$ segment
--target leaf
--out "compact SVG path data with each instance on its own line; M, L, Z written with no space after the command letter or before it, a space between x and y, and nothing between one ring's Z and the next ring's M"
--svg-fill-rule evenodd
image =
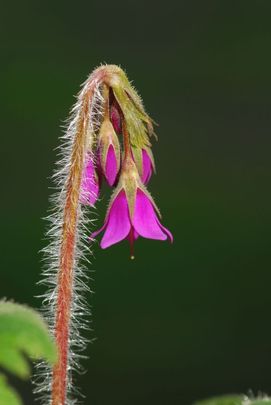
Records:
M267 399L263 399L255 400L251 401L248 405L271 405L271 400L266 398ZM243 405L247 405L246 403Z
M26 378L30 376L30 366L25 355L27 355L32 359L36 359L43 358L52 364L56 359L56 350L53 342L49 334L45 323L37 312L27 307L12 302L0 301L0 365L21 378Z
M22 405L22 403L19 397L15 391L10 387L6 384L6 378L2 375L0 373L0 405Z

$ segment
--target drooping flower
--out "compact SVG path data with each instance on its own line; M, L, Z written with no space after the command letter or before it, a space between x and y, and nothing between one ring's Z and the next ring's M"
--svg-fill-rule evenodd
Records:
M105 119L101 127L99 135L98 145L100 158L100 162L103 173L109 185L112 186L115 182L119 171L120 165L120 148L118 139L113 127L112 123L107 119Z
M147 184L149 181L153 172L155 169L154 158L151 149L148 147L142 148L132 147L132 154L141 179L143 183L143 184Z
M149 197L142 190L138 188L136 194L134 212L132 216L129 211L127 197L123 189L117 194L110 207L103 227L97 231L93 233L92 237L96 236L103 231L105 231L101 243L101 247L104 249L125 239L128 238L131 243L140 236L146 238L158 240L164 240L169 239L172 243L173 237L169 230L164 227L160 222L156 213L155 207Z
M154 160L151 149L151 138L154 134L152 119L146 113L141 100L123 73L116 70L112 76L106 78L103 89L104 105L104 116L97 139L97 146L101 170L109 185L116 187L107 212L104 224L101 229L93 233L91 237L93 238L102 232L104 232L101 242L101 247L106 248L127 238L130 242L131 250L131 257L133 257L133 243L139 236L151 239L173 241L172 233L161 224L159 217L159 211L145 186L148 182L155 168ZM119 145L118 135L122 135L122 149Z
M93 157L89 156L87 156L86 163L81 184L81 188L80 201L83 204L87 205L94 206L98 198L99 194L100 185L99 184L99 179L93 163Z
M133 246L134 240L140 236L146 238L158 240L164 240L169 239L172 243L173 239L171 232L160 223L158 216L159 212L153 200L141 182L135 165L131 157L124 164L118 186L114 194L107 213L104 224L100 229L91 235L94 238L100 233L104 231L104 235L101 241L101 247L104 249L127 238L130 242L131 248L131 257L133 257Z

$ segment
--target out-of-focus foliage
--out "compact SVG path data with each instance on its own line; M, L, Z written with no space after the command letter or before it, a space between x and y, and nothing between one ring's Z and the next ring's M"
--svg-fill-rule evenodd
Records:
M219 397L208 399L203 401L197 402L193 405L271 405L271 401L269 398L265 397L257 399L248 399L247 397L241 396L222 396L224 397Z
M6 378L2 375L0 375L0 405L22 405L22 403L19 397L15 391L6 383Z
M52 364L56 359L56 350L53 342L49 334L45 323L37 312L27 307L11 302L0 301L0 366L19 377L25 379L30 376L30 367L25 355L29 356L31 359L36 360L42 358ZM20 405L21 401L17 395L6 383L4 375L0 375L0 405Z

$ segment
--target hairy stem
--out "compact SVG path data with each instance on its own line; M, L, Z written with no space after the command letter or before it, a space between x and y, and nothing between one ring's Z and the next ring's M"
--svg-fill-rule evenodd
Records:
M80 187L83 169L86 143L85 140L85 131L87 116L87 111L82 111L78 125L78 130L72 153L71 162L71 166L68 180L63 222L63 229L60 256L60 265L58 277L58 291L56 315L55 326L55 336L58 349L58 361L53 370L52 391L52 405L56 405L65 404L66 394L68 357L69 335L69 327L71 315L71 305L73 290L73 267L76 245L76 240L77 216L79 200ZM87 109L92 92L91 90L86 96L86 101L83 106L84 110L88 110Z
M83 173L88 142L88 132L90 116L90 112L95 86L102 78L100 73L95 77L91 77L91 82L86 84L87 90L84 95L77 125L77 128L72 149L70 168L65 186L66 190L63 218L63 223L61 239L58 276L57 289L57 296L54 333L58 350L58 363L53 367L51 401L52 405L65 405L67 393L69 358L71 312L72 308L74 280L74 269L77 240L78 226L78 214L81 183Z

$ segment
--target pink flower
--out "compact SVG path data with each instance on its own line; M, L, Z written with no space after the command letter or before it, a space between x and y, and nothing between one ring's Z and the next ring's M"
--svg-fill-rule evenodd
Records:
M152 174L153 170L153 162L147 151L144 149L142 149L142 174L141 178L143 183L146 184L148 183Z
M120 134L122 130L121 124L121 116L118 105L117 104L115 100L114 100L110 108L110 119L115 130L117 134Z
M109 185L111 186L115 183L120 167L120 147L118 139L112 124L109 120L105 120L102 125L100 130L99 137L99 150L101 167L104 175Z
M99 180L96 172L94 167L93 160L94 159L89 156L87 157L87 161L83 174L83 179L82 177L81 187L80 202L83 204L87 205L94 206L98 198L99 192Z
M149 147L141 148L132 147L132 151L133 159L140 175L141 180L143 184L147 184L149 181L151 177L153 171L155 171L155 168L153 155L150 148Z
M169 239L172 243L173 239L172 234L161 224L156 213L154 204L149 196L141 189L137 187L133 213L131 216L126 194L123 187L116 196L110 206L103 227L91 235L93 238L103 231L104 231L104 235L101 241L101 248L104 249L125 239L128 238L133 249L133 242L139 236L146 238L160 240L164 240ZM133 259L133 250L131 256Z

